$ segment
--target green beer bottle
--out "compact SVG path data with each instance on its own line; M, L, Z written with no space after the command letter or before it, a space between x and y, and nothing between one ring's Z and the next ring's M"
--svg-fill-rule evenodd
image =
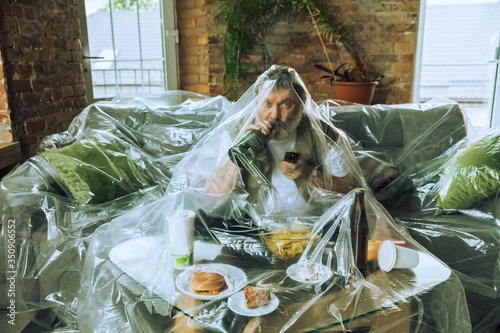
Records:
M364 196L364 188L357 188L355 191L355 197L353 206L351 211L350 222L350 228L353 252L356 266L365 278L369 274L374 272L375 268L373 264L368 262L368 243L370 231L366 212Z
M247 164L251 164L254 160L256 156L266 148L269 136L264 134L259 130L250 130L243 135L243 136L237 143L228 150L229 159L239 167L245 168ZM271 132L275 127L275 120L270 120L271 126Z

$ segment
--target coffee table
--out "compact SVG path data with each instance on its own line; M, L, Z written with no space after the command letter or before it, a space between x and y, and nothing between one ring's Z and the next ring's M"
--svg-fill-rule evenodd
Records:
M362 283L354 284L347 283L346 277L335 274L326 283L313 285L296 282L288 277L282 266L263 265L236 257L237 253L224 254L222 246L212 243L196 241L194 251L194 263L231 263L231 259L246 273L249 285L260 281L269 286L280 301L278 309L264 316L248 317L237 314L229 309L227 298L210 301L195 299L180 292L174 285L175 274L170 278L166 277L166 272L161 271L165 266L161 264L165 251L167 238L160 236L152 236L131 239L115 246L109 253L110 261L133 281L169 304L177 315L175 327L184 332L192 331L199 332L204 330L234 332L252 332L259 329L264 332L277 332L286 329L291 332L318 331L341 332L343 326L350 328L365 326L374 328L383 327L390 322L398 332L411 332L410 319L412 312L412 301L420 296L429 292L445 283L451 276L451 270L425 252L419 252L420 261L417 267L386 272L379 271L368 276Z

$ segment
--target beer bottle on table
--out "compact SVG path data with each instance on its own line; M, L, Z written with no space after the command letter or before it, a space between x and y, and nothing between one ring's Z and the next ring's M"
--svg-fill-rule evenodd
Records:
M237 143L228 150L228 154L232 162L236 164L239 167L245 168L247 163L251 164L255 159L256 156L266 148L269 136L264 134L259 130L250 130L243 135L243 136ZM271 132L275 126L275 120L270 120L271 126Z
M350 224L352 246L355 263L357 267L364 277L373 272L373 267L370 267L368 260L368 251L369 229L364 199L364 188L357 188L355 191L355 198L351 213Z

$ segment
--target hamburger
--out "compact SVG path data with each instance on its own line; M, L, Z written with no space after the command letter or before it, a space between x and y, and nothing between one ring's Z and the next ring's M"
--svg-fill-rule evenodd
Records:
M217 295L227 289L226 279L220 274L213 272L199 272L192 277L191 282L191 287L193 291L197 294L202 295Z

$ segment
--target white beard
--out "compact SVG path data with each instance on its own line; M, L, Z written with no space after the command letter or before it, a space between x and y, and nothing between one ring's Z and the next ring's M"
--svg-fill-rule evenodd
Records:
M290 119L288 123L284 123L280 122L280 129L279 133L274 137L277 139L281 139L285 138L296 130L302 118L303 114L304 113L300 112L292 119Z

